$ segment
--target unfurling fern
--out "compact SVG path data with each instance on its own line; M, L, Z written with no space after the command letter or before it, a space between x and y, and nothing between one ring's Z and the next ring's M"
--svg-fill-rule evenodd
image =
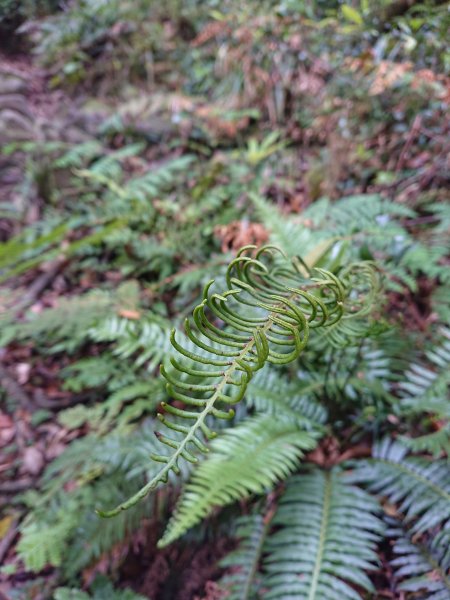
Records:
M164 413L159 415L160 422L169 429L182 434L182 439L159 432L155 433L161 442L173 449L172 455L152 455L153 459L164 465L155 477L127 501L110 511L98 511L101 516L113 516L133 505L167 479L169 472L178 473L180 458L193 463L198 461L197 452L207 453L208 449L204 441L216 437L209 424L210 417L232 419L234 411L223 407L237 404L243 397L253 375L267 363L282 365L296 360L305 347L312 329L333 325L340 320L366 315L376 288L371 267L366 264L347 267L338 277L321 269L316 269L316 277L309 279L304 278L305 265L298 259L291 264L273 246L266 246L255 252L254 259L246 254L255 246L245 246L227 268L227 290L222 293L211 293L212 281L205 287L203 300L193 312L193 323L186 319L185 326L186 334L190 341L189 349L178 342L174 330L171 336L171 342L179 356L170 360L171 364L161 368L170 396L187 409L162 402ZM167 417L177 417L193 422L190 426L182 424ZM193 353L190 348L192 344L197 348Z

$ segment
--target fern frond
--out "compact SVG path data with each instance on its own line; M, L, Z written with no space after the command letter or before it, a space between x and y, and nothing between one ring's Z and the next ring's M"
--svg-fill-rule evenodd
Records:
M375 515L378 511L377 503L364 491L347 483L337 468L329 472L316 469L309 473L292 477L271 524L281 528L268 538L265 548L267 555L264 565L266 573L263 584L268 590L263 597L268 600L296 600L300 599L317 600L360 600L361 596L355 589L354 585L368 591L375 591L365 571L374 569L377 563L376 544L383 527L381 520Z
M314 400L314 394L324 389L324 382L305 374L304 378L297 381L292 381L278 373L273 369L267 368L263 371L257 372L249 384L246 396L246 402L250 407L254 407L259 412L266 413L278 419L283 417L293 420L306 427L312 423L321 424L326 423L327 413L325 407Z
M276 253L274 247L265 247L256 252L255 258L248 257L245 252L255 247L244 247L227 269L227 290L222 294L210 293L211 283L206 286L202 303L193 311L194 328L189 320L185 321L186 336L201 352L192 352L178 343L174 330L170 340L182 359L171 358L172 368L161 367L161 371L167 382L168 393L173 399L199 411L182 409L163 402L164 414L160 414L159 419L165 427L184 434L181 442L160 433L155 434L162 443L174 450L171 457L156 455L151 458L164 464L159 473L137 494L111 511L98 511L101 516L112 516L134 504L167 478L170 471L178 472L180 458L194 463L198 460L192 451L208 452L208 448L199 436L209 439L215 436L206 422L208 417L230 419L235 414L233 410L224 411L220 406L237 404L243 397L252 375L267 363L286 364L296 359L307 344L310 330L319 327L331 325L343 317L344 304L350 293L343 282L353 281L354 276L351 268L343 272L341 280L330 273L317 269L317 278L306 282L293 267L286 263L274 260ZM354 316L366 313L364 298L359 296L350 299ZM166 414L193 421L191 427L174 423L168 420ZM371 268L359 265L356 269L366 275ZM221 329L214 322L223 323L225 328ZM307 290L298 287L306 284Z
M450 579L449 575L450 563L450 553L444 547L431 544L425 538L419 539L412 535L398 523L387 532L389 536L396 539L393 549L395 557L391 562L394 569L394 577L399 582L397 589L404 592L414 592L414 597L424 600L446 600L450 595Z
M113 521L100 521L92 510L92 505L114 501L119 502L129 488L139 489L147 478L153 477L158 469L157 463L145 461L149 454L156 451L159 444L153 434L153 423L146 423L131 435L109 434L102 438L95 435L89 435L74 442L45 469L41 490L27 492L23 498L30 510L21 528L21 537L17 548L20 556L30 570L39 571L47 564L58 566L70 579L117 544L126 540L127 536L138 528L143 518L153 510L155 497L151 496L128 511L123 512ZM158 506L167 501L170 491L167 487L168 494L158 495ZM184 464L180 479L185 481L189 472ZM69 482L72 489L68 490Z
M172 348L169 337L170 325L162 318L152 314L147 311L145 317L136 321L116 316L111 316L89 329L89 335L92 340L98 342L114 342L113 352L115 356L126 359L136 355L134 363L137 368L146 365L148 371L153 371L163 360Z
M48 564L56 566L60 566L67 552L68 542L70 536L77 523L77 514L72 514L56 520L51 523L46 522L44 525L35 521L32 521L24 525L21 529L21 538L17 546L17 550L27 569L35 572L39 572Z
M401 397L401 405L407 412L434 412L443 418L450 418L450 407L447 397L448 387L450 383L450 329L443 327L440 330L440 340L435 342L432 349L426 353L426 361L413 363L405 374L405 379L398 384Z
M129 588L121 589L114 588L112 584L107 578L97 576L93 584L89 594L77 588L61 587L56 589L53 596L53 600L105 600L106 598L109 600L146 600L146 597L136 593Z
M259 514L240 517L237 523L236 536L239 540L238 548L230 553L219 563L221 567L233 569L219 580L220 587L225 591L227 600L253 600L257 597L257 593L261 586L261 575L259 570L264 544L270 529L270 519Z
M309 228L304 226L302 222L282 215L275 206L260 196L255 194L248 195L255 207L257 215L271 233L271 241L278 247L282 248L289 257L293 258L299 254L299 247L304 255L316 248L318 243L322 241L330 238L325 229L320 232L313 231Z
M443 452L448 456L450 456L450 423L446 422L441 428L434 432L422 435L416 438L410 438L405 436L401 436L401 440L413 453L427 452L436 457L441 456Z
M401 411L407 415L425 413L432 414L436 420L442 421L443 425L439 430L412 439L405 436L401 439L408 447L416 451L425 450L438 457L443 452L450 456L450 428L448 424L450 417L450 404L448 400L448 390L450 383L450 332L449 328L441 327L439 333L441 337L436 339L432 349L426 352L425 360L413 362L405 372L404 377L398 384Z
M355 470L351 477L353 481L365 482L371 491L386 497L393 503L398 504L398 510L405 515L405 523L410 524L412 533L421 533L432 528L450 522L450 470L447 460L431 460L421 457L407 456L408 450L404 445L396 441L386 439L374 447L373 458L355 463ZM446 536L450 542L450 531L447 531Z
M177 175L184 174L189 170L195 160L193 156L189 155L185 155L173 160L168 161L157 168L149 172L142 176L131 179L124 187L124 191L127 197L144 202L150 198L155 197L165 189L167 189L174 181Z
M103 149L101 144L95 139L90 140L77 144L69 148L70 149L54 161L54 166L61 169L68 168L79 168L88 163L96 157L100 156Z
M241 423L236 427L228 430L211 444L213 452L211 456L204 460L195 471L192 479L187 485L180 499L163 537L159 543L160 547L168 545L211 513L213 507L221 507L254 494L260 494L271 489L276 482L287 477L296 467L304 452L315 448L317 435L299 429L295 421L275 420L271 416L259 415Z

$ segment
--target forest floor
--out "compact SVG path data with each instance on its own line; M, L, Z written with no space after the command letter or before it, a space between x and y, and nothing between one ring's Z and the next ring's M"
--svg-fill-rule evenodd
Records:
M77 347L77 323L67 334L51 330L48 324L36 332L26 328L30 318L40 319L69 300L97 290L115 290L131 278L139 283L138 298L101 299L100 309L132 325L140 320L145 306L165 305L160 318L183 314L195 299L205 271L220 263L222 255L249 243L265 243L269 235L266 224L258 223L245 195L251 173L239 173L239 159L232 166L240 180L237 186L225 157L234 152L251 152L250 140L260 132L279 132L271 143L285 142L285 158L266 167L262 191L284 215L295 218L324 194L334 201L343 196L377 194L418 210L418 216L408 220L407 227L412 236L435 218L419 208L426 202L445 202L448 192L449 121L450 79L442 70L411 62L375 61L373 53L343 56L346 75L339 75L333 62L313 55L287 73L262 60L255 49L251 24L237 31L215 32L208 23L186 42L193 54L200 48L209 60L218 49L204 50L220 34L242 42L242 54L235 48L215 70L223 71L207 93L191 93L167 76L164 83L132 85L126 93L108 92L97 71L88 85L55 85L55 66L41 64L33 54L0 55L0 144L10 149L0 155L0 238L5 244L15 237L26 244L29 229L45 236L52 228L41 223L69 219L71 206L79 206L78 222L49 248L43 241L36 262L23 269L12 260L0 298L0 312L8 316L0 350L0 382L4 398L0 411L0 564L0 600L42 600L48 598L59 576L58 560L34 572L18 555L20 529L34 500L30 495L24 504L22 494L39 489L48 466L76 441L92 432L88 418L72 426L60 415L79 406L89 406L121 387L116 362L107 375L70 370L80 359L97 359L113 342L84 337ZM114 577L117 583L154 600L219 600L225 597L215 583L221 572L216 563L233 545L225 534L210 541L156 551L160 528L146 520L141 527L100 552L78 570L79 582L87 588L98 573ZM88 178L74 185L70 174L88 168L91 159L63 167L53 165L68 148L86 146L91 142L104 147L108 156L142 142L146 150L124 155L106 176L112 181L117 176L124 190L128 180L191 153L202 163L200 169L187 174L165 198L164 184L155 193L156 218L163 219L147 250L136 248L144 238L141 222L129 229L139 232L134 239L122 226L115 231L118 258L111 249L114 240L98 251L95 242L72 251L72 245L94 234L105 216L114 224L108 197L89 220L82 220L94 204ZM426 333L438 318L430 301L437 280L422 273L414 290L390 291L389 318L401 321L407 329ZM180 188L195 199L221 185L220 193L185 225L169 203ZM244 72L239 99L223 108L210 89L229 77L237 89L242 59ZM270 41L278 52L306 52L299 33L281 34L276 23ZM377 598L408 598L389 590L386 564ZM186 285L186 305L181 305L177 278L180 274L198 277ZM346 88L351 78L364 88L359 97ZM160 70L172 69L173 80L183 77L162 60ZM77 485L76 478L64 483L66 493ZM35 260L34 250L22 255L22 261ZM136 352L120 358L124 369ZM186 252L175 243L186 234ZM108 387L108 380L117 376L117 387ZM90 332L96 319L84 326ZM119 34L110 29L111 41ZM101 53L95 69L101 69Z

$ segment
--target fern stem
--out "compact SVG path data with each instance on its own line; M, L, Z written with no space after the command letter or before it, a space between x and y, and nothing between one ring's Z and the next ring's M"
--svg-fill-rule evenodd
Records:
M328 525L331 502L332 485L331 480L331 476L329 472L324 472L325 481L323 502L322 517L317 555L312 576L310 590L308 600L315 600L318 587L319 579L322 569L322 564L324 555L327 529L328 529Z

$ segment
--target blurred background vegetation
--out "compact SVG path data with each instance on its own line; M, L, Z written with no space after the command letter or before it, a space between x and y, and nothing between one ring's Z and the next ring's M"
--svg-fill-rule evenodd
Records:
M448 407L444 400L449 370L449 132L448 109L450 98L449 6L447 2L344 0L0 0L0 449L0 563L0 592L8 599L226 599L226 564L218 561L235 546L232 538L239 506L229 507L167 549L155 549L179 489L176 482L113 521L99 521L92 507L114 505L136 490L153 472L147 456L154 450L153 422L157 406L168 397L157 368L170 350L168 331L179 325L197 303L202 286L213 277L222 282L226 264L240 246L274 241L292 255L315 252L318 258L333 245L335 268L351 257L377 260L386 279L386 318L394 334L376 347L363 370L355 353L341 373L320 362L321 348L305 357L306 368L328 379L341 403L332 416L347 433L349 405L361 438L343 435L339 453L388 431L423 440L412 449L439 458L448 452ZM383 547L377 583L378 598L432 598L405 587L407 596L397 595L405 575L393 576L389 550ZM241 419L262 399L256 385ZM411 396L434 407L411 409ZM261 390L270 389L270 379L258 382Z

